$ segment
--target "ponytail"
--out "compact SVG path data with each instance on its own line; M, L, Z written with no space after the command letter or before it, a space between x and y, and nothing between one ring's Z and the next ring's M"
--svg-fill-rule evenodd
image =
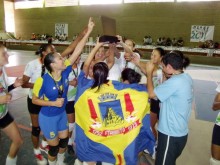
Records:
M36 55L40 55L41 59L43 56L43 52L46 51L49 46L51 46L51 44L42 44L39 48L35 53Z
M109 69L106 63L102 62L100 62L96 63L93 67L93 74L94 82L91 88L92 89L96 88L97 86L99 91L99 88L100 90L101 85L108 82L107 78L108 76Z
M169 63L174 69L179 70L183 70L183 68L185 69L188 65L189 67L190 61L190 59L188 57L184 56L182 52L177 50L173 50L175 51L172 51L164 56L162 59L162 61L166 67Z

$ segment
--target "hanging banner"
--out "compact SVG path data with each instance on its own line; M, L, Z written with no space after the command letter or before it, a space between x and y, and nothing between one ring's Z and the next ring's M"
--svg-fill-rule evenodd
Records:
M62 23L56 23L55 26L55 36L61 36L65 34L66 34L67 37L68 35L68 24Z
M214 30L214 26L210 26L196 25L192 25L191 28L191 33L190 42L203 42L207 40L213 40Z

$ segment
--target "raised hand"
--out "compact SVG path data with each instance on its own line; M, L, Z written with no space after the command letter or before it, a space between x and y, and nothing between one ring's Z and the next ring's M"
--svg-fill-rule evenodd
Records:
M123 43L123 41L122 36L118 35L116 35L116 36L120 42L118 43Z
M93 29L95 25L94 21L93 23L93 18L91 17L89 18L88 27L88 32L91 32Z
M132 55L129 53L125 52L124 56L125 60L130 62L132 59Z
M131 59L131 62L138 66L140 63L140 58L136 55L134 54Z
M147 62L146 67L146 71L147 75L152 74L153 74L153 71L155 66L152 61L148 61L150 62Z

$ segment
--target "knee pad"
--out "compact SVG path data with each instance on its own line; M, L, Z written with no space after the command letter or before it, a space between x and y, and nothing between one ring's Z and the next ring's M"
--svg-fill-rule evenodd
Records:
M40 127L36 127L32 126L32 135L36 137L39 137L41 131Z
M73 131L75 127L75 123L69 123L69 132L72 132Z
M220 160L217 160L211 157L210 160L210 165L220 165Z
M56 157L59 151L59 145L55 146L49 146L49 150L48 154L53 157Z
M68 138L60 139L59 143L59 147L62 148L66 148L67 147L69 138L67 137Z

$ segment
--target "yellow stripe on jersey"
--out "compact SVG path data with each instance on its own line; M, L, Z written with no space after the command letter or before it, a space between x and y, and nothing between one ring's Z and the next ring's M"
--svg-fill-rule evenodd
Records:
M35 81L33 89L33 94L38 97L40 97L39 94L41 88L43 83L43 81L42 77L40 77Z
M66 67L71 65L70 61L68 60L70 59L66 59L64 62L64 63Z
M41 89L43 83L43 79L44 78L40 77L35 81L33 89L33 94L38 97L40 98L39 93ZM43 97L44 100L49 100L44 94Z

